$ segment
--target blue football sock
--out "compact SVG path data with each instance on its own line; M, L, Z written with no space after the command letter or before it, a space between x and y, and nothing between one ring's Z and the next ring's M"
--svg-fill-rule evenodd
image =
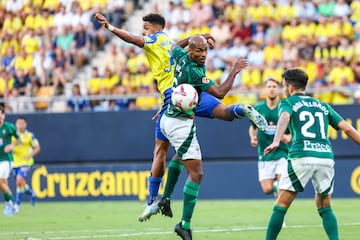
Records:
M16 199L15 203L18 205L22 204L21 203L21 199L22 199L23 192L19 191L16 191Z
M34 190L33 192L32 188L30 188L27 184L26 187L25 193L31 196L33 196Z
M234 105L231 105L229 110L230 110L231 115L235 118L241 118L245 117L245 114L242 106L238 104Z
M162 182L162 178L157 178L150 176L148 178L149 186L149 190L148 205L152 204L156 199L158 195L158 191L161 183Z

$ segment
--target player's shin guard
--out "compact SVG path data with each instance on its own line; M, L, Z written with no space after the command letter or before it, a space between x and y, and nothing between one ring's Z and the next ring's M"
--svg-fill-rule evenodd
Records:
M330 240L337 240L339 239L338 232L338 226L336 217L332 210L330 206L327 207L318 209L318 212L321 217L323 222L323 226L326 232L329 239Z
M275 240L277 237L280 231L281 230L285 215L287 211L287 208L281 206L275 205L273 209L273 212L269 221L267 228L266 236L266 240Z
M231 115L235 118L239 118L240 119L244 117L245 117L245 113L242 106L238 104L234 105L231 105L230 107L230 111Z
M170 200L172 194L174 190L176 184L183 168L182 162L172 159L169 164L168 169L168 175L166 183L164 192L163 197L169 200Z
M200 186L200 185L194 182L189 181L187 182L186 182L183 190L184 196L183 208L182 219L182 225L183 229L189 230L190 228L190 224L193 213L197 199L198 194Z
M151 205L156 199L158 195L158 191L161 183L162 182L162 178L157 178L150 176L148 177L149 189L148 205Z

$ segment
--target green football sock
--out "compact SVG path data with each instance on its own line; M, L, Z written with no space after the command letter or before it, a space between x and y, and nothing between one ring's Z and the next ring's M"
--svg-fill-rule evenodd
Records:
M266 234L266 240L275 240L277 237L280 231L281 230L285 215L287 211L287 208L281 206L275 205L273 209L273 212L269 221Z
M14 198L11 193L5 193L3 194L5 201L9 201L9 200L13 202L14 202Z
M174 190L176 184L178 180L180 174L183 168L182 162L172 159L169 164L168 169L168 175L167 179L163 196L164 197L169 200L170 200L172 194Z
M319 213L323 221L323 226L326 232L329 239L330 240L338 240L339 238L338 233L338 229L337 220L335 215L332 210L330 206L327 207L318 209L318 213Z
M200 185L194 182L188 181L185 185L183 190L184 194L183 208L182 221L182 227L187 230L191 228L190 224L193 213L197 199L198 194Z

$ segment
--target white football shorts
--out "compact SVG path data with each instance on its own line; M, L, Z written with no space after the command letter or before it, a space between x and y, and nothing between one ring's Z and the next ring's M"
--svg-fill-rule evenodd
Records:
M13 164L13 162L7 161L0 161L0 178L3 179L8 179L12 170Z
M289 165L288 169L281 177L279 184L279 188L282 189L297 192L302 192L306 185L311 179L315 192L323 195L332 194L334 185L334 173L335 175L334 165L335 163L333 159L324 158L306 157L303 158L299 158L291 159L291 163L288 163Z
M259 161L258 164L258 175L259 181L261 181L265 179L273 179L277 176L275 175L281 175L286 171L287 167L287 159L285 158L280 158L279 160L265 161Z
M180 158L182 154L181 160L193 159L197 159L201 160L202 158L200 147L197 139L196 132L196 127L194 123L194 119L187 118L183 117L178 117L174 118L168 117L164 114L161 118L160 123L160 128L162 133L167 137L171 144L175 149Z

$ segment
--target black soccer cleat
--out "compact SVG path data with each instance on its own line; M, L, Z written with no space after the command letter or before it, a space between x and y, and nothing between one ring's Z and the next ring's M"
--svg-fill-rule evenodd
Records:
M173 217L173 215L170 205L170 200L168 200L164 197L160 199L158 203L158 206L162 214L163 215L167 216L171 218Z
M192 240L192 231L190 230L186 230L182 228L181 223L179 223L175 226L174 230L177 234L179 236L184 240Z

